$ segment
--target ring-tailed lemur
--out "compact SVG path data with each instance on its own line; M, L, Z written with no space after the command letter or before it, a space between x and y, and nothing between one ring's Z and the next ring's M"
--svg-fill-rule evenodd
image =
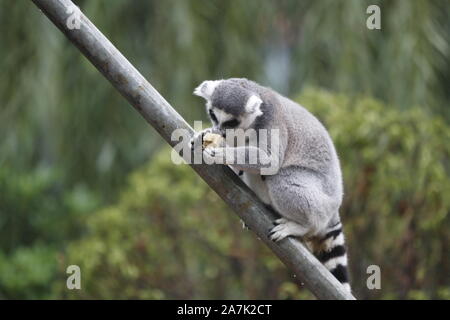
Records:
M255 192L264 203L272 207L282 217L274 222L275 226L270 232L269 237L275 242L290 236L302 238L318 258L333 275L350 291L347 267L347 259L343 232L338 210L342 202L343 190L341 171L337 154L329 134L319 120L304 108L269 88L264 87L246 79L234 78L226 80L205 81L195 89L194 94L203 97L206 101L207 112L214 127L198 132L191 141L192 146L197 145L207 131L225 134L225 129L279 129L279 142L278 151L271 150L270 145L260 153L257 163L237 163L239 153L246 160L249 150L259 146L228 146L203 150L203 158L214 159L220 157L222 162L226 149L237 154L234 160L224 162L238 172L247 185ZM276 167L275 174L263 175L257 170L264 167L261 160L270 160Z

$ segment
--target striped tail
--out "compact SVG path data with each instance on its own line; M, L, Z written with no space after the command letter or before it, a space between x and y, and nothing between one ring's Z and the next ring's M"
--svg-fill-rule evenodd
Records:
M314 253L319 260L344 286L346 290L351 291L349 282L348 267L347 254L346 252L344 235L342 229L342 225L339 221L339 223L327 229L324 236L314 240L311 244Z

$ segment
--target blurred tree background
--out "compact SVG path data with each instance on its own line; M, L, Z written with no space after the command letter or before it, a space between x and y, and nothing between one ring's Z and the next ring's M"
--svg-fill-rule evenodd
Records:
M355 296L368 299L423 298L450 299L450 179L450 3L446 0L389 1L369 0L247 0L168 0L164 1L87 0L74 2L189 122L205 118L203 103L190 94L202 80L246 76L294 98L317 115L330 131L342 161L346 194L341 212L346 228ZM169 151L160 138L62 34L28 1L0 0L0 69L0 298L262 298L308 299L313 297L249 231L243 231L237 218L188 166L173 166ZM67 265L78 264L82 271L82 291L69 291L65 286ZM366 29L366 7L373 3L381 7L382 30ZM382 290L368 290L366 268L373 263L382 267Z

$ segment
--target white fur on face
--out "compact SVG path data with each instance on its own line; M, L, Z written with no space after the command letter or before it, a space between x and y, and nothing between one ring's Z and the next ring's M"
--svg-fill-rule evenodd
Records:
M263 114L263 113L260 108L262 101L258 96L254 95L252 95L247 101L246 105L245 106L246 114L242 117L241 118L241 123L239 127L243 129L246 129L250 127L257 117Z
M260 105L262 104L262 100L257 96L255 95L251 95L253 96L250 96L246 103L245 108L246 112L251 113L255 112L260 113L259 115L263 114L262 113L260 109Z
M205 81L201 84L194 90L194 94L201 96L207 100L206 104L208 111L212 110L217 119L218 123L217 126L219 126L225 122L235 118L232 114L228 113L221 109L212 106L210 98L214 91L217 86L223 80L218 80L214 81ZM248 129L253 123L257 117L263 114L260 108L262 101L258 96L252 94L247 101L246 105L244 106L245 110L244 114L238 117L240 123L237 128L244 129Z
M221 109L212 107L212 110L214 113L218 121L218 125L220 125L225 122L234 118L233 115L226 112Z
M258 109L251 113L245 113L237 118L240 122L240 124L236 128L245 129L243 130L250 128L250 127L255 120L257 116L261 115L263 113ZM210 108L214 113L218 121L218 126L219 126L225 122L235 118L235 116L229 113L228 113L221 109L212 107L210 103L207 103L208 108Z
M220 83L223 80L208 80L203 82L195 89L193 93L198 96L200 96L209 101L215 89Z

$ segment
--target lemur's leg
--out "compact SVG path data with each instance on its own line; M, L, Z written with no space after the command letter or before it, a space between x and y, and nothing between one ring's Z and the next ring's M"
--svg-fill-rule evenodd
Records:
M281 218L274 221L274 227L270 231L269 236L271 240L275 241L279 241L285 238L290 236L299 237L303 237L308 231L308 229L302 226L296 222L289 220L285 218Z
M277 175L265 177L270 197L275 210L284 218L275 221L276 225L271 231L271 239L277 241L289 236L302 237L306 235L316 235L326 228L330 220L337 211L339 202L323 192L321 179L313 172L297 167L282 168Z
M347 257L344 236L338 214L340 195L333 196L327 194L323 191L321 179L313 172L299 168L291 167L281 169L277 175L265 177L272 203L275 208L283 218L275 220L276 226L270 231L269 236L273 241L279 241L290 236L314 239L309 245L315 255L334 276L343 284L345 289L350 292L347 262Z

